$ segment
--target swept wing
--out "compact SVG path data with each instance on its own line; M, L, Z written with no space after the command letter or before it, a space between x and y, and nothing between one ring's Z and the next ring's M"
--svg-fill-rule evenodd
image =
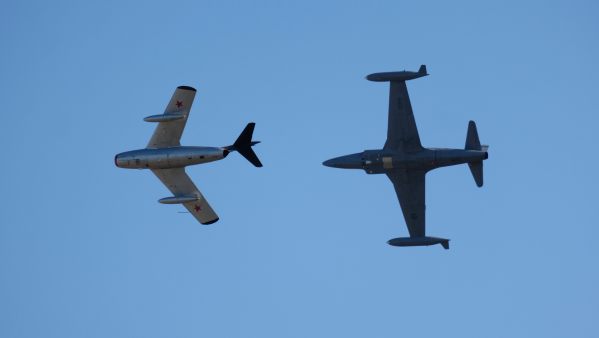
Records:
M196 92L194 88L186 86L180 86L175 91L164 112L164 115L159 115L164 122L159 122L146 148L164 148L178 146L180 145L180 139L186 124L187 120Z
M201 224L210 224L215 223L219 219L217 215L213 210L207 201L186 173L184 168L174 168L172 169L153 169L152 171L173 194L176 197L196 197L197 200L190 202L182 203L185 207Z
M393 184L401 207L408 230L411 237L425 237L425 179L426 171L418 170L413 170L397 169L387 172L387 175Z
M422 150L418 132L415 121L405 81L390 81L389 105L388 118L388 129L387 138L384 149L391 149L396 151L411 152Z

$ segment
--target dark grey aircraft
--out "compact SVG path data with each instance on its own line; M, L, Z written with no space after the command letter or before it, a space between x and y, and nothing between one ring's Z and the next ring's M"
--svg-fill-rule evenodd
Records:
M441 244L445 249L449 249L449 239L425 236L425 176L428 171L441 167L467 163L478 187L483 186L483 160L488 158L487 145L481 146L474 121L469 121L465 149L425 148L421 145L405 81L428 75L425 65L422 65L417 73L408 71L377 73L367 75L366 80L381 82L390 82L390 86L387 139L383 149L366 151L335 158L322 162L326 166L347 169L363 169L368 174L386 174L393 184L403 213L410 237L390 239L387 243L393 246L425 246Z
M212 147L180 146L180 139L187 121L196 92L194 88L186 86L180 86L175 91L165 110L164 114L149 116L143 119L148 122L159 122L146 148L117 154L114 159L117 167L135 169L150 169L175 196L160 199L159 202L165 204L183 204L188 211L202 224L211 224L217 222L219 218L197 187L185 172L185 166L204 163L223 159L232 151L237 151L256 167L263 166L251 148L260 141L252 141L252 137L255 123L248 123L233 145L222 147Z

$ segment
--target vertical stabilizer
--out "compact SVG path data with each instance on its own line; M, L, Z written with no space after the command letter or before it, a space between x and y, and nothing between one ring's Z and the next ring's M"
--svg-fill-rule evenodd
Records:
M475 122L473 121L469 121L467 136L465 144L465 150L487 151L488 146L481 146ZM482 160L480 161L472 162L468 163L469 168L478 187L483 187L483 164Z

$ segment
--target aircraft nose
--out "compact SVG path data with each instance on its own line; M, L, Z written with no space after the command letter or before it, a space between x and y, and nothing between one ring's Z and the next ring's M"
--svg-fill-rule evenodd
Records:
M121 168L123 164L123 159L121 157L122 154L117 154L116 156L115 154L114 160L115 166Z
M355 169L360 167L360 163L359 159L353 158L356 156L350 155L346 155L348 156L343 156L334 158L323 162L322 164L325 166L336 168L349 169Z
M334 162L333 159L328 159L330 160L327 160L322 163L324 166L331 167L336 167Z

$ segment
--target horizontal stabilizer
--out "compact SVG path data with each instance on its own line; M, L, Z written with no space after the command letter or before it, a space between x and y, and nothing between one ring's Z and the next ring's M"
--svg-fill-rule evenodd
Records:
M440 244L446 249L449 249L449 239L440 238L434 237L430 237L424 236L426 237L403 237L391 239L387 243L392 246L404 247L411 246L429 246L433 245Z
M237 151L245 158L256 167L260 167L264 166L261 163L259 159L251 147L241 147L243 148L238 148Z
M252 141L253 133L256 124L252 122L248 123L237 139L234 144L223 148L228 151L236 151L240 153L244 158L257 167L263 167L259 159L251 147L261 142L259 141Z
M482 187L483 185L483 163L482 161L478 161L476 162L472 162L468 163L468 165L475 181L478 187Z
M480 151L485 152L483 159L487 159L488 157L487 151L489 147L488 145L481 145L478 134L476 125L474 121L469 121L467 136L465 144L465 150ZM481 161L469 162L468 165L475 181L478 187L483 187L483 163L481 159Z
M466 141L465 146L465 150L482 150L477 130L476 125L474 121L469 121L469 122Z

